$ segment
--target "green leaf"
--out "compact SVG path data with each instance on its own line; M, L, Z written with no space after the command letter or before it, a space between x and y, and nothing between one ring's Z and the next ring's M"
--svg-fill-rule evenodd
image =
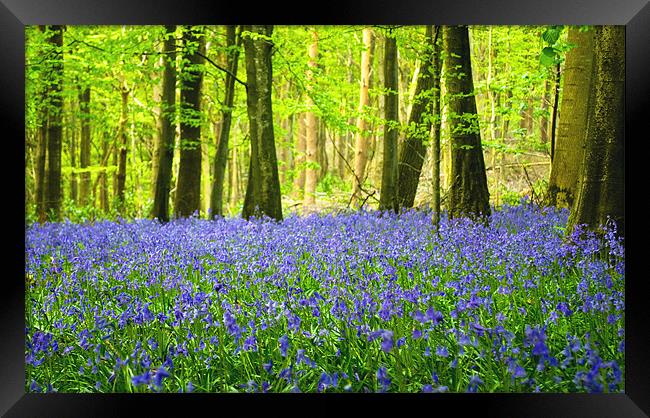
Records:
M546 42L550 45L552 45L556 43L559 38L561 30L561 29L552 28L548 28L542 35L543 40Z
M545 47L542 51L540 55L540 63L545 66L551 66L555 64L557 59L557 54L553 48L549 47Z

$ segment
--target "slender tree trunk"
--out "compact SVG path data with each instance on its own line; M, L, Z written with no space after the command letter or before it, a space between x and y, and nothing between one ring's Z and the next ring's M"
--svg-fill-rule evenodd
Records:
M273 26L244 26L245 30L262 36L255 39L248 37L243 40L246 60L247 84L247 104L251 145L251 161L249 165L249 176L244 206L242 215L246 220L253 216L267 216L276 220L282 220L281 197L273 128L273 117L271 96L272 90L272 70L271 51L273 45L271 39Z
M222 122L214 165L214 181L212 187L210 208L212 209L212 216L223 216L223 190L225 178L225 170L227 162L230 132L235 91L235 77L237 73L241 38L240 34L236 34L236 27L229 24L226 28L226 35L228 52L226 64L230 74L226 74L224 103L222 110Z
M440 221L441 203L440 169L441 145L441 99L440 90L441 66L440 51L438 39L441 29L439 25L436 29L436 35L433 42L433 59L431 72L433 77L433 114L435 118L433 122L432 145L432 187L433 191L432 208L433 212L432 219L432 223L437 227Z
M556 128L558 115L559 105L560 88L561 78L561 67L560 63L557 63L556 66L555 85L555 89L553 111L552 115L551 138L551 153L550 151L551 162L553 161L555 153L556 133Z
M549 120L548 115L550 100L550 96L551 84L547 78L544 84L544 93L541 104L542 113L540 117L540 135L541 143L546 144L549 140Z
M126 174L127 152L127 131L128 111L127 109L130 92L124 81L121 86L121 115L119 125L119 153L118 160L117 183L117 190L118 210L121 214L125 209L125 196Z
M385 116L383 158L382 178L380 200L380 210L388 210L399 211L398 200L398 144L399 122L399 106L397 48L396 39L391 32L385 38L384 71L384 86L386 90L384 110L385 110Z
M309 58L307 74L307 111L305 115L306 137L306 158L305 185L303 203L303 213L308 213L313 210L316 202L315 195L319 169L318 158L318 129L317 120L313 109L315 105L311 96L313 92L314 74L313 74L318 54L318 33L312 29L312 42L309 47Z
M70 139L70 155L71 161L70 184L70 197L72 201L78 204L78 183L77 174L75 171L77 167L77 127L75 114L76 112L72 105L70 111L72 114L70 118L70 126L68 126L68 131Z
M45 213L57 222L61 217L62 184L61 178L62 136L63 96L62 98L63 66L63 26L54 25L47 28L50 33L47 39L54 58L50 60L51 65L49 69L48 80L50 84L48 91L48 99L47 150L47 178L44 202Z
M159 171L160 154L163 148L162 144L163 142L162 137L163 113L162 102L163 88L166 54L164 39L160 49L161 55L156 65L156 69L159 74L160 79L159 83L154 84L153 89L153 93L155 121L155 127L152 156L151 161L151 196L154 201L155 198L157 178Z
M363 200L361 192L363 179L365 178L365 170L368 157L369 139L367 121L366 108L369 104L369 94L370 74L371 70L374 46L374 36L371 28L363 28L363 37L364 49L361 60L361 81L360 86L359 115L356 126L358 131L356 136L353 181L353 194L352 203L354 207L359 207Z
M328 150L329 146L327 126L322 118L317 118L318 131L317 132L317 160L320 167L317 177L317 183L328 174L330 165L329 162Z
M466 216L474 218L490 216L489 196L487 181L480 136L472 76L468 31L467 26L446 26L443 30L445 49L447 55L444 62L446 75L447 93L449 97L449 111L452 148L451 153L451 186L449 194L449 217L459 217Z
M423 163L426 155L426 148L423 141L429 137L431 129L432 117L431 107L434 97L440 93L433 90L436 74L432 72L434 57L439 54L436 42L440 29L436 29L436 35L432 26L426 26L426 50L421 62L415 89L413 103L410 110L407 134L400 153L398 171L399 180L398 194L400 207L407 208L413 207Z
M229 175L229 206L232 212L234 211L237 205L239 198L239 171L238 152L238 148L235 144L232 148L232 155L228 171Z
M102 210L105 214L109 212L110 208L109 200L108 185L108 176L105 162L108 158L110 153L108 141L103 140L102 143L103 158L102 159L102 167L103 169L99 175L98 179L100 184L100 206Z
M298 132L296 146L296 153L294 161L295 163L294 170L295 174L293 186L294 196L299 199L303 197L305 184L305 167L306 139L306 133L305 114L301 113L297 114L298 122Z
M202 64L204 59L201 55L205 55L205 39L202 30L194 27L185 27L183 31L183 50L185 66L182 70L183 74L181 78L181 147L178 180L175 198L175 213L180 217L188 217L200 210L201 162L201 93L203 78ZM196 52L188 50L189 48L196 49L196 45L188 48L189 44L199 43Z
M594 51L594 29L582 33L576 28L570 27L568 34L568 42L577 45L567 53L564 72L564 76L562 105L564 115L559 123L556 140L550 142L555 144L553 154L546 204L564 208L572 207L575 199L577 182L584 152L585 132L587 128L587 123L589 92L592 84Z
M90 166L91 153L90 132L90 105L91 91L90 86L86 86L80 89L79 99L81 123L80 154L80 168L83 170ZM89 199L91 176L90 172L81 172L80 177L79 199L81 205L85 206L91 203Z
M152 209L152 217L156 218L163 222L169 221L169 204L175 136L176 68L175 70L176 52L176 45L174 37L176 30L175 25L166 26L166 33L164 44L165 57L163 72L160 112L160 150L156 156L158 160L154 194L154 203Z
M47 125L48 121L47 103L49 96L46 86L44 93L43 101L45 106L39 111L40 122L40 126L38 130L38 138L36 178L36 212L39 222L42 223L46 220L45 204L46 174L46 164L48 144L47 143L47 135L48 129Z
M624 214L625 192L624 170L625 72L625 26L597 26L595 32L595 48L591 94L589 100L587 130L585 138L585 151L577 195L569 220L569 233L576 225L585 224L592 229L597 229L608 222L609 217L616 223L618 235L624 236L625 218Z

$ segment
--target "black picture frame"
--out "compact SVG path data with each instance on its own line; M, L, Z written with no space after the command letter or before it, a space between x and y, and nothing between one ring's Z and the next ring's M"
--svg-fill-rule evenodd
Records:
M24 262L24 231L19 220L24 218L24 184L15 173L24 172L24 26L38 24L211 24L265 22L277 24L537 24L617 24L626 26L626 190L632 190L628 184L645 177L632 173L636 168L645 166L642 161L632 161L645 157L638 147L647 140L646 117L650 97L647 60L650 37L650 4L643 0L608 1L602 0L549 0L542 2L507 0L490 1L456 0L440 3L416 0L385 2L379 0L290 6L271 2L264 8L247 4L218 0L208 3L197 0L172 1L24 0L0 0L0 100L2 112L3 160L4 174L4 239L9 245L2 253L5 260L0 306L0 412L8 417L39 416L125 416L140 409L153 416L179 408L189 412L199 404L217 413L226 413L226 405L245 413L254 407L283 413L295 411L299 415L315 412L341 413L337 406L346 402L344 413L388 412L387 407L393 405L405 413L440 414L442 408L462 414L470 409L484 416L517 417L640 417L650 415L650 343L644 285L647 279L641 273L643 246L635 247L633 241L638 238L641 243L644 231L641 206L631 204L633 198L644 193L626 194L626 343L625 394L486 394L402 395L378 394L322 395L313 394L293 395L160 394L136 395L26 394L24 379ZM291 16L286 10L295 10Z

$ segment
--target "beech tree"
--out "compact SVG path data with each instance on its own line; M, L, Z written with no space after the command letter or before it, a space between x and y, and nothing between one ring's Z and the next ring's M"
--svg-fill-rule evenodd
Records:
M47 216L51 216L53 220L59 220L61 214L62 192L61 163L63 127L62 123L63 109L62 84L63 76L63 35L64 27L59 25L45 27L47 34L47 41L51 47L47 52L51 58L49 72L47 79L48 86L47 93L48 97L47 116L47 177L44 202L44 210Z
M163 48L163 68L161 93L158 120L159 131L159 150L153 154L157 160L154 187L154 201L152 209L152 216L164 222L169 221L169 200L174 150L175 128L175 119L176 65L176 42L175 37L176 25L167 25L165 29Z
M181 117L180 126L181 132L180 147L181 147L175 206L175 216L185 217L190 216L200 209L201 161L201 93L203 77L203 65L205 50L205 40L202 28L198 27L185 27L183 31L183 50L182 67L180 75L181 83Z
M568 51L564 67L564 77L562 103L562 117L559 122L556 138L546 199L546 203L553 206L571 208L575 199L577 182L584 152L585 131L587 127L588 105L590 91L592 87L592 80L594 49L594 29L583 31L578 27L570 27L568 31L568 42L574 44L575 48Z
M379 209L384 210L393 209L396 213L398 209L398 157L399 111L398 77L397 48L396 40L392 28L385 38L384 69L385 102L384 109L385 113L383 158L381 191Z
M398 174L398 199L400 207L409 208L413 206L422 168L426 155L425 140L429 138L433 119L439 116L439 109L434 109L433 104L439 94L439 73L434 70L434 58L439 54L436 45L439 29L431 26L426 26L426 43L419 68L413 100L406 129L406 136L399 155ZM439 177L439 173L434 178Z
M594 35L595 52L593 62L593 72L588 107L587 126L581 175L578 182L577 194L569 220L568 231L581 224L586 224L589 228L594 229L606 224L609 218L616 223L618 234L624 236L625 219L624 210L625 183L624 174L624 127L625 115L624 111L625 85L625 26L597 26Z
M251 149L248 181L242 215L245 219L255 216L264 215L276 220L282 220L282 211L279 179L273 127L273 116L271 96L272 90L272 63L271 58L273 25L260 26L243 26L243 41L245 54L247 81L247 103Z
M318 132L317 119L314 110L315 105L310 95L312 92L312 86L318 51L318 34L315 30L311 30L312 42L309 46L309 58L307 75L308 91L306 96L307 104L307 111L305 114L305 128L306 132L305 145L305 153L306 163L303 206L304 212L310 212L316 203L315 196L318 177Z
M374 36L371 28L363 28L363 38L364 50L362 54L361 64L360 96L359 100L357 124L356 125L357 131L355 143L354 173L353 178L353 193L352 202L354 206L358 207L362 201L361 192L366 171L366 165L368 158L368 151L370 138L367 131L368 128L365 114L365 109L370 103L369 96L370 74L374 50Z
M444 65L448 99L448 111L451 147L451 173L448 209L450 217L457 217L466 216L475 218L490 216L489 195L475 101L470 54L468 30L468 26L444 26L443 31L443 38L445 54Z
M229 141L232 118L232 114L235 92L235 79L237 73L241 40L241 27L240 33L236 33L236 27L229 24L226 28L226 48L227 46L226 59L228 72L226 73L224 93L224 99L222 109L222 118L217 149L214 162L214 178L212 186L210 206L213 215L223 216L223 192L224 188L225 172L229 147Z

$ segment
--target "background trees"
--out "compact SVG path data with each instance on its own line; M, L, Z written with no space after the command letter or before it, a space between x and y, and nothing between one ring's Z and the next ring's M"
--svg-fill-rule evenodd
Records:
M490 206L518 202L522 196L560 206L570 206L570 197L555 198L552 190L565 188L562 178L577 180L579 174L565 168L583 165L570 155L586 128L586 117L579 114L580 95L597 87L584 76L589 69L593 29L573 27L450 27L446 39L441 28L417 26L328 26L257 28L210 26L189 28L117 26L71 26L59 31L49 28L27 27L26 192L28 219L45 221L48 209L55 218L57 186L62 218L83 219L153 216L165 221L175 216L202 215L251 216L261 200L276 220L291 212L329 211L361 207L386 209L434 206L459 214L490 211ZM61 168L57 181L57 160Z

